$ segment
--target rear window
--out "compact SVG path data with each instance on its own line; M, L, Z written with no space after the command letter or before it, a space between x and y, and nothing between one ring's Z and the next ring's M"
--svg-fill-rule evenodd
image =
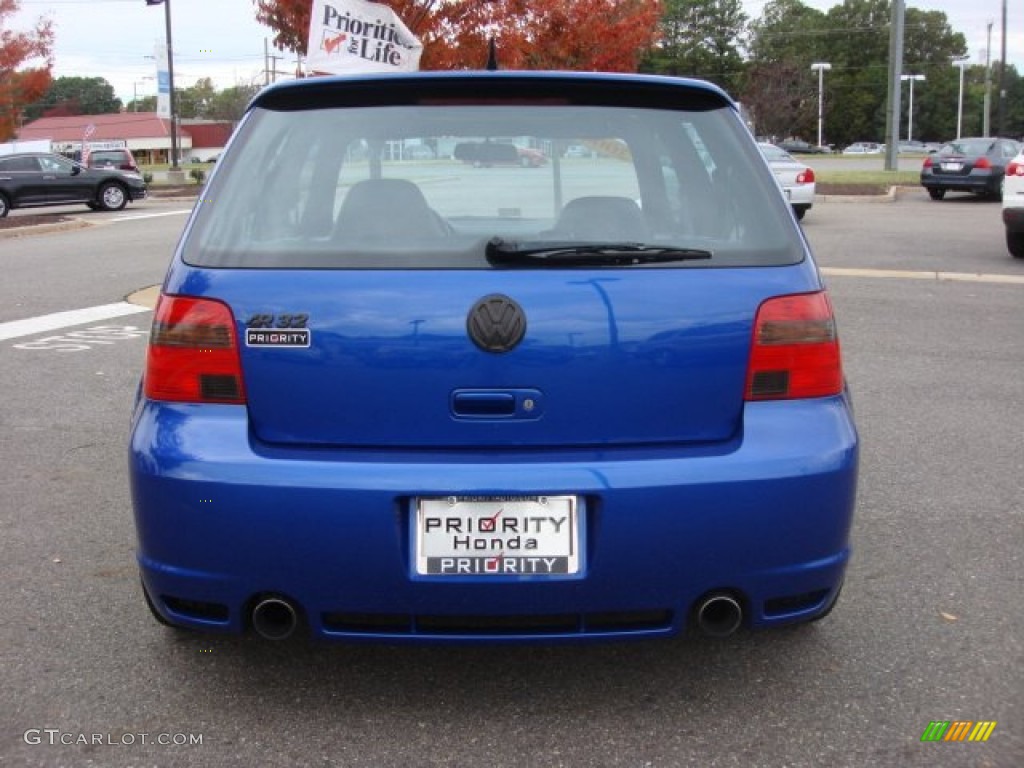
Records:
M939 154L959 155L978 156L986 154L992 147L994 143L992 139L974 139L972 140L959 140L947 143L939 150Z
M491 268L483 254L493 237L525 244L541 242L623 242L702 249L714 253L710 261L672 263L654 268L783 265L803 259L803 246L773 179L745 128L729 108L692 111L564 105L429 105L335 108L290 111L255 109L243 123L205 193L182 251L186 262L199 266L261 268Z
M130 165L132 158L127 152L121 151L111 151L94 151L89 154L89 165L96 167L111 165L116 166L123 165Z

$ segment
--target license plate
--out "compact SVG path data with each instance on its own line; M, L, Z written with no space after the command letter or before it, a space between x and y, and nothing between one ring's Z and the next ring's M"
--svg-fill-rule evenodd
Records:
M943 171L949 171L954 172L961 171L963 167L962 163L954 162L944 162L940 164Z
M416 574L432 576L564 576L579 573L579 534L578 501L576 496L450 496L439 498L421 498L417 500L415 530Z

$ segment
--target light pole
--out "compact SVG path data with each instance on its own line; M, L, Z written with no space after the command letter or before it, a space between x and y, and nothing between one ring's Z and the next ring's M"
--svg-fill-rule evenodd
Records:
M169 97L171 150L171 171L179 171L178 160L178 138L176 105L174 81L172 35L170 0L145 0L148 6L163 4L165 9L165 20L168 72Z
M823 72L831 69L831 64L827 62L816 62L811 65L811 71L818 71L818 139L817 144L821 148L823 139Z
M963 101L964 93L964 72L965 68L969 62L969 59L959 59L952 63L959 68L959 88L956 139L961 139L962 127Z
M914 82L927 80L925 76L920 74L914 75L901 75L901 81L910 80L910 90L908 106L908 142L912 141L913 107Z
M143 76L141 81L133 81L133 111L138 113L138 94L137 87L140 82L144 83L145 81L155 79L151 76Z

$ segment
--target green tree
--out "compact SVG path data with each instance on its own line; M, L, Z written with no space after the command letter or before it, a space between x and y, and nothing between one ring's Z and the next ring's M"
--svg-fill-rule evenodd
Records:
M1006 117L1004 135L1024 141L1024 79L1017 71L1014 65L1008 65L1006 73Z
M192 87L175 90L176 102L176 111L181 118L205 118L216 95L216 90L211 78L200 78Z
M148 95L146 96L141 96L128 102L125 109L130 112L155 112L157 108L157 95Z
M916 8L907 8L905 18L904 51L903 72L910 74L923 74L927 79L915 83L915 98L913 122L915 140L938 141L955 136L959 80L959 72L952 62L963 57L967 51L964 35L952 30L944 13L936 11L922 11ZM909 112L908 90L905 84L901 104L901 137L906 137Z
M890 7L890 0L845 0L842 5L835 6L826 13L826 29L823 40L832 68L826 77L826 95L825 132L830 141L843 145L859 140L884 141L888 74Z
M52 115L105 114L120 112L123 103L116 96L113 86L104 78L96 77L60 77L53 80L49 88L41 99L26 107L25 116L27 120L33 120L43 116Z
M660 41L645 57L641 64L641 71L667 75L696 77L714 82L733 94L738 94L745 66L740 50L748 18L744 12L741 0L664 0L661 20L659 25Z
M822 36L825 31L825 14L797 0L771 0L764 7L761 17L750 22L748 48L750 59L760 65L781 62L791 62L795 60L810 62L818 58L818 52L822 47Z
M215 94L208 106L206 117L213 120L236 122L240 120L248 104L260 89L256 85L237 85L223 90Z
M816 137L817 93L817 79L809 67L814 61L828 60L824 42L826 15L795 0L774 0L766 5L761 17L750 24L749 41L750 60L742 100L753 116L756 132L760 135L780 138L789 136Z

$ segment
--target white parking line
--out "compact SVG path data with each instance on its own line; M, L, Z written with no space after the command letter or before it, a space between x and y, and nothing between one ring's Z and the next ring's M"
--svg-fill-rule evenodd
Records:
M826 276L925 280L1001 284L1024 285L1024 275L1017 275L928 271L889 270L881 269L833 268L821 268L821 273Z
M94 322L102 320L150 311L149 308L125 302L117 303L55 313L22 320L0 323L0 341L34 335L62 328Z
M109 221L119 222L120 221L129 221L186 214L190 213L192 208L165 212L134 215L126 215L110 218Z

